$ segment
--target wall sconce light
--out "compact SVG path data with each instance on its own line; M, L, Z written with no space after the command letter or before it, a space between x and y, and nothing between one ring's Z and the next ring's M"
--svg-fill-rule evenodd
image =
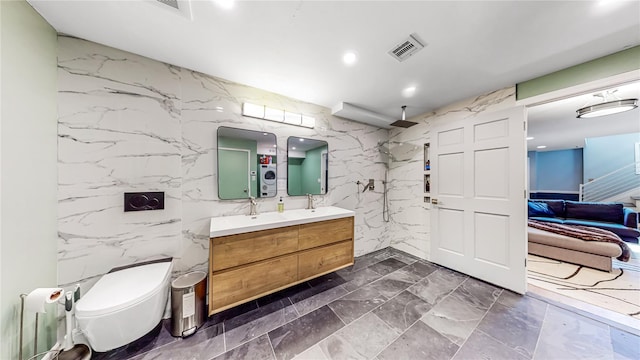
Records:
M262 119L277 122L283 122L288 124L310 128L315 128L315 118L296 113L289 112L283 110L270 108L263 105L259 105L248 103L243 103L242 114L244 116Z

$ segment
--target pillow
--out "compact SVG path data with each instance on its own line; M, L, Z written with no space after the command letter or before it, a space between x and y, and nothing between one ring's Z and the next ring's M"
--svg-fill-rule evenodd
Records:
M528 201L528 217L555 217L555 213L549 208L548 204L539 202Z
M551 211L553 212L556 217L565 217L565 201L563 200L548 200L536 199L535 202L546 203Z
M566 214L566 218L601 221L622 224L624 223L623 218L623 204L619 203L578 202L570 201L566 201L565 204Z

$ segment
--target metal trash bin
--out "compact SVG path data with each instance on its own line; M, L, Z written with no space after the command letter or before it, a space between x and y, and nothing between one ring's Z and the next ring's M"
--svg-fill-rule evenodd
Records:
M181 276L172 281L171 286L171 307L172 311L171 320L171 335L177 337L186 337L195 333L197 329L204 324L206 317L205 301L206 293L206 273L201 271L196 271Z

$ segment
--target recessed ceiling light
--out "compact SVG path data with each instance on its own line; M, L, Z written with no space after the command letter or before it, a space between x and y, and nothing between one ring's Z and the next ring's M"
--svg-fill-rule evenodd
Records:
M414 96L416 91L416 87L415 86L411 86L402 90L402 96L406 98L412 97Z
M292 150L295 150L296 148L297 147L292 147Z
M356 63L357 59L357 57L356 53L352 52L348 52L343 55L343 62L347 65L352 65Z
M535 147L538 149L543 149L547 147L548 146L542 145Z
M275 144L273 144L273 147L277 147L277 145Z
M526 140L532 140L535 138L533 137L526 137Z
M214 0L214 2L218 4L221 7L225 9L229 9L233 8L235 1L236 0Z
M302 138L299 139L300 142L304 142L304 139Z

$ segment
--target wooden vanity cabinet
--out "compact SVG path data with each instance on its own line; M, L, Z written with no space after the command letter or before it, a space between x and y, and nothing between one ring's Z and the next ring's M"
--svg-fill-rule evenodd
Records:
M209 304L210 314L232 307L271 292L275 289L279 289L287 287L288 285L297 281L298 259L297 254L282 256L272 259L230 269L228 271L214 272L210 278L211 284L209 296Z
M353 243L348 241L344 241L339 243L327 246L316 248L303 252L298 255L298 276L300 280L310 279L336 270L336 269L341 268L346 264L350 265L353 264Z
M298 226L287 227L221 237L211 239L211 244L215 251L210 252L210 262L211 270L216 271L227 269L237 266L244 265L298 251Z
M213 238L210 239L209 270L209 315L213 314L305 281L337 270L352 265L354 260L354 217L337 219Z
M300 250L313 248L341 241L353 239L354 226L353 222L353 218L342 218L340 219L330 220L319 222L304 224L300 225L298 239Z

